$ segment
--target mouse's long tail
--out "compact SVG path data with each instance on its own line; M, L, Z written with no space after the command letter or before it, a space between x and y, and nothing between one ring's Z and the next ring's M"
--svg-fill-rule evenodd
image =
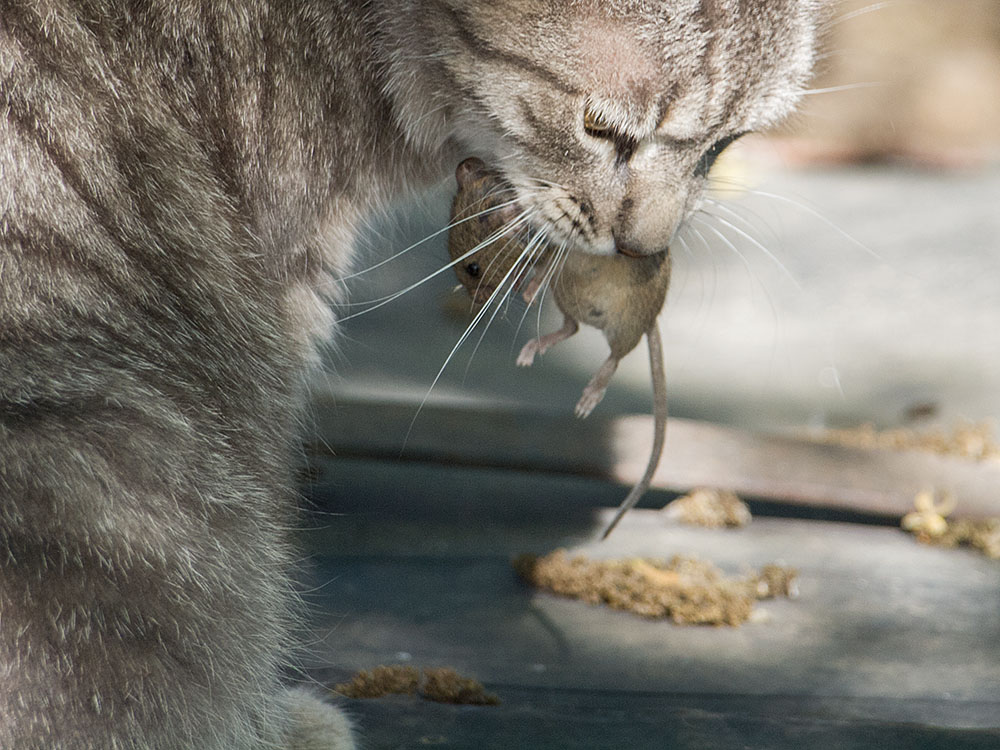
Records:
M668 414L665 370L663 360L662 343L657 321L655 319L646 335L648 345L652 380L654 408L654 439L650 458L643 476L627 495L619 507L614 517L603 533L602 539L607 538L626 512L634 506L646 491L659 464L665 442L666 428Z

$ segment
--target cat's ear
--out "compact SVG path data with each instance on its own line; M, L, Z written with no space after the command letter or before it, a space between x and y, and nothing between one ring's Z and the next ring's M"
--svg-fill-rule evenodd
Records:
M481 159L474 157L470 157L461 162L456 169L456 181L459 189L464 188L468 181L477 177L482 172L486 170L486 165Z

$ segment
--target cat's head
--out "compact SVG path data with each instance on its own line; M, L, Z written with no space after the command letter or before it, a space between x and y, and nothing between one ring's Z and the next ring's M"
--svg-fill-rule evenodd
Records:
M553 242L596 253L649 254L665 250L684 218L697 206L713 159L739 135L771 126L791 111L811 70L818 12L816 0L437 0L431 4L438 42L446 40L436 53L448 87L453 132L466 148L489 159L517 189L520 204Z

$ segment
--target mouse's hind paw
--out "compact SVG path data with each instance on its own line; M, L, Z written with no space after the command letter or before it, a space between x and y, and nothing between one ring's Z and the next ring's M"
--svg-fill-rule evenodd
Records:
M586 418L601 401L605 395L606 387L593 388L591 385L584 389L582 396L575 407L575 415L579 418Z

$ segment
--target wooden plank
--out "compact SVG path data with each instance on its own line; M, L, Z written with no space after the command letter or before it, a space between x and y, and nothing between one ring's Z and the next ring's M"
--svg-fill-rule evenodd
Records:
M958 516L974 518L1000 515L1000 462L971 460L919 451L858 448L817 443L801 437L753 433L719 425L682 419L670 419L663 459L652 486L681 493L699 485L727 488L749 497L785 503L834 508L899 517L912 509L915 494L927 488L954 492L959 504ZM652 418L644 416L574 418L483 407L425 406L418 416L416 405L320 400L314 404L315 439L311 450L321 454L563 473L634 484L644 469L652 443Z
M664 730L684 719L670 711L674 701L693 701L691 709L747 714L775 725L818 727L826 722L888 730L895 725L990 729L1000 725L996 614L1000 609L1000 565L973 552L923 546L898 529L789 519L756 519L743 530L715 530L673 526L657 511L641 510L629 514L608 541L595 540L606 518L596 518L588 541L575 544L565 538L562 518L557 511L516 528L485 520L456 519L448 508L434 515L439 484L428 477L407 490L422 519L401 524L384 507L321 520L324 526L309 543L315 566L305 588L315 610L309 660L310 673L326 683L340 682L359 669L400 662L420 666L450 666L481 681L515 711L489 725L495 714L459 708L477 716L462 738L514 731L504 724L548 694L576 699L582 715L568 710L566 721L580 719L588 704L608 721L609 738L659 703L666 712ZM676 553L712 561L732 576L775 560L799 569L799 597L759 602L758 617L738 628L679 626L537 591L517 580L509 560L518 553L541 551L557 544L592 558L668 557ZM535 730L553 733L559 711L541 712ZM636 737L651 743L657 726L649 726ZM706 726L719 748L733 744ZM380 544L385 538L398 540L395 547ZM693 704L712 699L715 707Z
M607 748L638 750L743 748L747 750L867 750L874 748L907 748L911 750L993 750L1000 745L1000 731L944 728L913 721L846 718L834 710L853 709L861 713L872 698L847 704L807 697L795 702L779 696L753 699L704 696L669 696L577 690L528 690L499 687L507 699L497 707L457 707L404 698L344 702L361 727L366 747L416 750L430 746L449 748L557 750ZM897 700L887 707L889 711L905 707Z

